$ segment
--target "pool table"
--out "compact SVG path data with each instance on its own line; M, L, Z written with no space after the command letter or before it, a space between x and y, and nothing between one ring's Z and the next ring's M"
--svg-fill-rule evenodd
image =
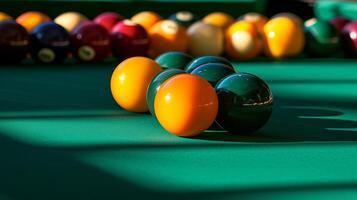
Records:
M275 100L273 113L267 124L255 134L246 136L231 135L223 131L207 131L194 138L183 138L172 135L165 131L150 114L137 114L124 111L113 100L110 93L109 84L111 73L118 63L112 60L96 64L80 64L69 61L62 65L41 65L30 61L23 64L0 66L0 199L12 200L23 199L49 200L62 199L258 199L353 199L357 197L357 60L343 59L313 59L303 58L277 61L269 61L262 59L249 62L233 62L237 71L254 73L267 81L272 90Z

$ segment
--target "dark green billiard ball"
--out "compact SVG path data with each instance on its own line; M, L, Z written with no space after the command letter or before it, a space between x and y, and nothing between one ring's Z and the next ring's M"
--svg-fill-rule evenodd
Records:
M339 31L333 25L328 22L323 21L313 18L308 20L304 23L304 27L306 39L306 44L305 48L307 53L312 56L323 57L330 56L337 52L340 46Z
M182 11L175 13L171 15L168 19L176 22L180 25L187 27L189 26L198 20L198 18L192 13L188 11Z
M256 76L248 73L236 73L223 78L216 86L216 90L219 102L219 109L216 121L221 127L233 134L248 134L256 131L266 124L271 115L273 107L273 96L267 84L263 80Z
M164 53L157 57L155 60L163 69L175 68L176 69L185 69L185 68L189 62L190 63L193 59L193 57L185 53L179 52L166 52L168 53Z
M222 57L218 56L202 56L193 60L186 66L185 71L188 71L186 72L190 73L196 68L201 65L209 63L219 63L224 64L228 66L232 67L232 69L234 69L232 64L226 59Z
M183 70L177 69L168 69L164 71L163 71L156 75L150 83L147 91L147 95L146 97L147 103L150 113L154 116L155 116L154 105L155 95L156 97L157 92L162 84L163 83L168 79L176 75L187 73Z
M225 64L217 63L209 63L198 66L190 73L201 77L209 82L213 87L223 78L235 72L232 68L232 67Z

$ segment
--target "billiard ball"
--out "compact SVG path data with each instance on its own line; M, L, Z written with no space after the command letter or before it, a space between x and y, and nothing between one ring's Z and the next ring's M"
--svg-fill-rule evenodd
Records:
M336 17L332 19L331 18L330 23L340 32L341 32L344 26L350 22L351 21L347 19L342 17Z
M231 67L233 69L234 69L231 63L226 59L222 57L218 56L201 56L203 57L199 57L193 60L186 66L185 71L188 71L186 72L190 73L196 68L201 65L209 63L219 63L224 64Z
M288 15L279 15L274 17L265 24L264 29L264 37L265 41L264 50L265 54L273 58L279 59L286 57L292 57L296 56L300 54L304 48L305 43L305 39L303 27L300 23L301 20L296 16L292 14Z
M213 25L204 23L205 22L196 22L188 28L187 33L189 39L188 50L190 54L194 56L215 55L220 55L223 53L224 49L224 35L222 29Z
M29 11L22 14L16 18L16 22L23 26L28 32L29 33L31 33L33 29L37 26L42 23L51 21L51 20L48 16L43 13L35 11Z
M70 50L70 46L69 35L65 29L61 26L55 23L51 22L46 22L39 25L34 29L30 35L30 49L32 57L33 58L43 63L47 63L62 62L67 57Z
M4 21L0 22L0 63L15 63L19 62L25 58L28 50L28 34L25 28L23 27L19 24L14 21Z
M260 34L264 33L263 32L264 25L268 22L268 18L258 13L252 12L248 13L247 13L240 17L241 20L245 20L252 23L256 28L256 29L259 33Z
M150 11L142 11L144 12L140 12L133 16L132 15L131 21L140 25L144 27L147 32L149 32L150 28L155 24L163 19L161 16L154 12Z
M0 12L0 22L3 21L12 20L12 17L6 13L2 12Z
M343 49L345 52L347 56L353 57L357 57L357 21L353 21L347 24L346 24L342 31L341 36L342 43Z
M111 53L111 49L110 36L106 29L102 26L93 22L88 21L82 23L75 28L70 35L71 35L71 41L73 49L73 53L75 57L82 61L100 61L108 57Z
M333 25L328 22L323 21L314 18L307 20L304 24L306 43L305 48L307 53L312 56L319 56L323 57L330 56L337 52L340 46L339 33L337 29Z
M213 12L215 13L211 13L205 16L202 20L204 23L213 25L218 27L224 30L230 26L234 21L233 17L230 15L226 13L220 12Z
M256 131L266 124L272 112L273 106L273 96L267 84L263 80L256 76L248 73L236 73L228 76L221 80L215 87L219 103L219 109L216 121L222 128L233 134L248 134Z
M191 74L196 75L208 81L213 87L223 78L231 74L235 73L235 71L231 68L233 67L220 63L208 63L199 66L192 71Z
M173 51L186 52L188 47L189 40L186 31L184 27L179 25L175 22L170 20L163 20L159 22L152 26L149 32L150 39L151 45L150 43L149 54L151 57L155 57L161 54L166 52Z
M185 26L183 27L188 27L196 21L197 21L197 17L192 13L188 11L182 11L175 13L171 15L168 19L174 21L180 25Z
M164 53L157 57L155 60L163 69L168 69L172 68L179 69L185 69L185 68L189 62L190 63L193 59L193 57L192 56L182 52L178 52L172 51L174 52L170 52Z
M125 60L118 65L115 69L112 75L110 83L111 91L113 97L116 102L123 108L129 111L134 112L147 112L148 108L146 100L146 95L148 87L151 81L158 73L162 71L161 67L153 60L145 57L132 57Z
M87 20L88 20L88 18L82 14L78 12L66 12L61 14L54 19L54 22L60 25L67 30L68 33L72 32L79 24Z
M263 42L261 37L259 33L254 24L244 20L240 20L233 24L228 28L226 32L225 49L226 53L232 58L242 60L248 60L253 58L259 55L262 51L263 46Z
M165 70L156 75L150 83L147 92L146 100L147 102L148 108L150 112L153 116L155 116L154 105L155 95L156 97L157 92L161 86L163 82L172 77L179 74L182 74L187 73L183 70L177 69L168 69L166 70Z
M119 22L125 19L123 16L117 13L113 12L105 12L95 17L93 21L98 24L102 25L108 32L109 33L111 33L112 28Z
M123 59L130 57L137 56L146 56L150 44L149 42L149 38L148 34L144 28L140 25L133 22L129 20L125 20L120 22L114 26L111 33L113 54L116 57Z
M163 83L157 92L154 102L154 108L157 119L163 128L172 134L183 137L192 137L197 135L211 126L213 123L216 117L218 109L218 100L214 88L205 80L198 76L190 74L179 74L170 78Z

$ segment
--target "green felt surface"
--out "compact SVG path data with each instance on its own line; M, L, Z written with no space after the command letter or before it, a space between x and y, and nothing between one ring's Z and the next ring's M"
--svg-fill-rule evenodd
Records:
M115 66L112 62L97 64L74 64L42 66L37 64L28 64L13 66L0 66L0 199L118 199L123 198L162 199L281 199L337 199L344 198L353 199L357 197L357 60L309 60L303 59L277 62L258 61L254 62L234 63L237 70L256 74L266 80L271 87L275 100L274 110L271 118L266 126L253 136L232 136L222 132L206 132L196 138L180 138L165 132L150 114L135 114L121 110L112 100L109 89L110 74Z

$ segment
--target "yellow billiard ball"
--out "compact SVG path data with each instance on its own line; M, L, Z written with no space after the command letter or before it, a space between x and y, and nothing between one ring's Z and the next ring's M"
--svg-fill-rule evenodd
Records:
M12 20L12 17L6 13L2 12L0 12L0 21L3 21Z
M265 49L264 50L267 55L274 58L278 58L291 57L299 55L302 51L304 47L305 43L305 38L303 28L300 24L299 19L295 17L281 15L277 15L279 16L274 17L269 21L265 24L264 29Z
M224 30L230 26L233 22L234 21L233 17L226 13L220 12L216 12L206 15L202 20L203 22L209 24L216 26Z
M111 92L114 99L121 107L129 111L134 112L147 112L148 108L146 100L146 95L148 87L152 79L162 70L160 66L153 60L145 57L132 57L125 60L118 65L115 69L112 75L110 84L111 88Z
M133 16L132 15L131 21L138 24L142 26L147 30L145 31L149 31L152 26L158 22L162 20L162 17L158 14L154 12L150 11L142 11L144 12L140 12Z

